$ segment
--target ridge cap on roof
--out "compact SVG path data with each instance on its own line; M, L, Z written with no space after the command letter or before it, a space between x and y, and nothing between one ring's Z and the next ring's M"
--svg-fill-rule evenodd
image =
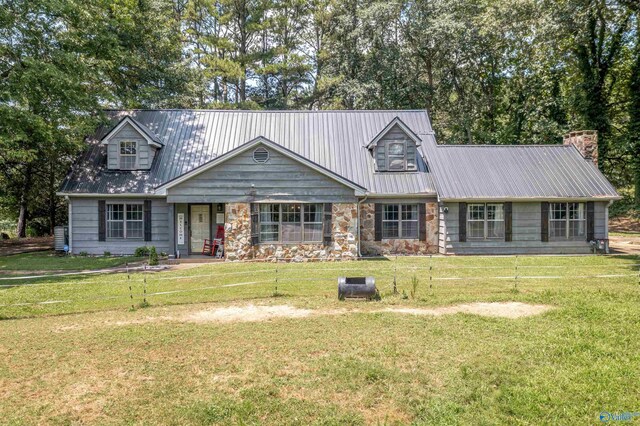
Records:
M139 111L145 112L158 111L177 111L200 112L219 112L232 113L236 112L249 113L387 113L410 112L420 112L427 113L427 109L385 109L363 110L339 110L335 109L329 110L258 110L236 109L192 109L188 108L148 109L142 109L138 108L130 109L123 109L107 108L102 111L124 112Z
M541 147L562 148L571 148L573 145L555 144L503 144L505 145L489 144L436 144L436 147L455 147L472 148L476 147L481 148L493 148L497 147L512 148L537 148Z

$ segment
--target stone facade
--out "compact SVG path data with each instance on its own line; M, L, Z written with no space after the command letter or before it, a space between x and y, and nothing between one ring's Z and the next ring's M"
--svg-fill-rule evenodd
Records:
M586 130L584 131L580 131L572 132L564 136L563 141L563 145L574 145L585 159L591 160L598 167L598 136L597 131L591 130Z
M362 203L360 212L361 224L361 252L363 256L388 255L400 254L401 255L421 255L434 254L438 252L438 206L436 200L426 203L426 215L425 222L427 234L426 242L415 239L383 239L380 241L375 241L375 203Z
M356 233L357 205L353 203L334 203L332 207L332 232L333 236L331 244L326 246L322 243L259 244L255 246L251 245L250 203L227 203L226 208L225 243L226 259L231 261L240 260L261 259L265 260L286 259L297 261L303 261L317 259L331 260L348 259L353 259L357 258Z

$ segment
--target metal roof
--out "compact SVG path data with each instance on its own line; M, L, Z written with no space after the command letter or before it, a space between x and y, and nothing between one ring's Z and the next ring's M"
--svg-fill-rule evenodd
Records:
M435 177L439 198L443 200L489 199L571 199L575 198L610 199L619 197L615 189L592 162L583 158L576 147L560 145L437 145L433 137L428 137L420 148L427 159L430 168Z
M98 129L95 135L88 139L88 148L75 163L60 192L82 194L153 194L156 188L258 137L263 137L368 190L372 196L432 195L437 192L442 200L489 199L618 198L615 189L591 162L584 159L574 147L558 145L498 145L437 145L427 112L423 110L393 111L234 111L212 110L133 110L129 111L106 111L111 123ZM163 143L149 171L108 171L106 163L106 148L98 143L124 116L129 116ZM399 119L423 141L418 149L421 154L417 172L375 172L373 156L366 146L395 119Z
M435 185L424 161L418 161L418 172L396 173L375 173L372 155L365 146L395 118L399 118L420 138L433 133L427 112L423 110L393 111L234 111L212 110L133 110L129 111L106 111L112 122L96 130L96 134L88 140L89 146L76 163L61 188L62 193L153 193L155 188L244 144L251 140L261 136L365 188L373 194L387 195L408 194L435 194ZM159 137L164 146L159 151L149 172L108 171L106 163L106 148L96 143L127 115Z

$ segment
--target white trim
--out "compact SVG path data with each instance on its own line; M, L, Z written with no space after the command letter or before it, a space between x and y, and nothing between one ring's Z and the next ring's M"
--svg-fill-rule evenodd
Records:
M607 201L618 200L623 198L619 196L615 197L608 196L604 197L549 197L541 196L539 197L524 197L516 198L518 197L472 198L440 198L441 201L446 203L451 202L465 202L469 203L494 202L506 202L510 201L517 202L537 202L541 201L560 202L581 202L592 201L603 202Z
M377 136L370 142L366 146L367 149L372 149L391 129L396 124L413 140L416 145L416 147L421 145L421 140L399 117L395 117L383 130L379 132Z
M106 145L110 142L110 138L120 130L127 123L133 126L140 135L146 140L148 144L152 145L160 149L163 145L155 141L144 132L136 122L129 116L125 116L120 122L101 139L101 145Z
M59 196L63 196L71 198L73 197L78 198L139 198L143 199L154 198L166 198L162 195L156 194L130 193L115 194L109 193L79 193L61 192L57 192L56 195Z
M262 144L288 157L348 187L354 189L356 196L361 196L365 194L365 189L354 183L332 172L327 170L299 155L294 153L262 136L260 136L202 165L156 188L156 194L159 194L208 170L251 149L260 144Z

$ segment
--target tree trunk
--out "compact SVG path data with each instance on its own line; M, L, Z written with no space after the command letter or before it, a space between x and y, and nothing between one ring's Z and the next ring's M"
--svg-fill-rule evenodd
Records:
M22 191L20 195L19 208L19 214L17 228L17 234L18 238L26 238L26 224L28 212L28 195L30 191L31 183L31 169L29 166L26 170L24 181L24 185Z
M56 205L57 207L55 189L56 189L55 182L55 164L52 162L50 166L49 183L49 223L50 227L49 234L54 236L54 230L56 223Z

